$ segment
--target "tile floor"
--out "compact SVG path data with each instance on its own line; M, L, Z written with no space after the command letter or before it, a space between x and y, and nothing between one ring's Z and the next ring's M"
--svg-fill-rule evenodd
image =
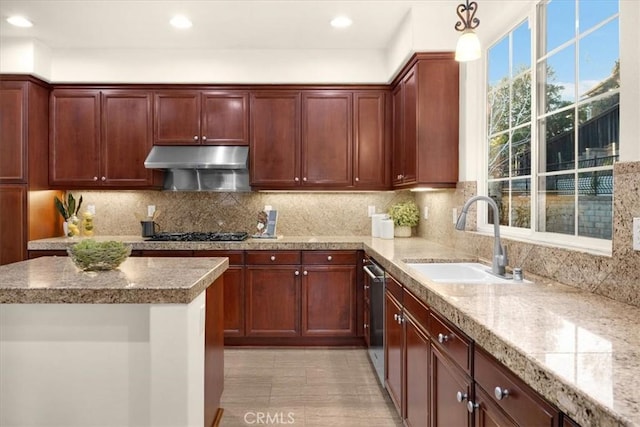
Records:
M402 425L394 406L378 382L364 349L303 348L299 349L275 348L225 348L225 385L222 401L224 412L220 426L227 427L258 425L284 425L312 427L342 426L347 427L394 427Z

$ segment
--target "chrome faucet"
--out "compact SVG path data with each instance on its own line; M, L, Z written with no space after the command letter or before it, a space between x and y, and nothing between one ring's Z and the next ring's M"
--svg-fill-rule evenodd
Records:
M506 277L505 268L508 263L506 248L502 246L500 239L499 220L499 211L496 202L490 197L480 195L472 197L466 201L458 218L455 226L456 230L463 231L465 227L467 212L471 204L479 200L485 201L492 207L494 215L494 246L491 272L495 275L503 277Z

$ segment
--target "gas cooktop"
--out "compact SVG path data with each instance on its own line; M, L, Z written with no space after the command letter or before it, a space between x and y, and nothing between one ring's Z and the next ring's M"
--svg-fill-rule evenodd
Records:
M216 241L242 241L248 238L248 232L185 232L183 233L158 233L145 239L149 241L195 241L199 242Z

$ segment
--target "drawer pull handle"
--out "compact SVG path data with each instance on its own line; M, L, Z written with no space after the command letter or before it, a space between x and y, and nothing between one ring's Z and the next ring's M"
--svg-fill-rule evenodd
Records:
M332 261L332 257L330 254L328 257L327 255L327 260L330 261Z
M473 413L475 410L475 409L479 407L479 404L475 403L472 401L468 401L467 404L467 409L469 413Z
M440 333L437 338L439 343L445 343L451 339L452 338L448 335L447 335Z
M276 259L275 255L272 255L270 258L271 261L275 261Z
M500 387L497 387L494 389L494 393L497 400L502 400L507 397L509 396L509 391L508 389L504 389Z
M294 272L295 276L299 276L300 272L298 271L296 271Z
M468 399L468 394L460 391L458 391L456 395L456 398L457 402L461 403L466 400Z

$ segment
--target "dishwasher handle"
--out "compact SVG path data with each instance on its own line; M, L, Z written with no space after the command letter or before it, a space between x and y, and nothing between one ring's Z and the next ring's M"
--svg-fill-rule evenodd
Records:
M375 272L371 270L371 266L364 266L363 268L366 273L374 280L379 280L383 279L384 276L383 275L384 273L377 275Z

